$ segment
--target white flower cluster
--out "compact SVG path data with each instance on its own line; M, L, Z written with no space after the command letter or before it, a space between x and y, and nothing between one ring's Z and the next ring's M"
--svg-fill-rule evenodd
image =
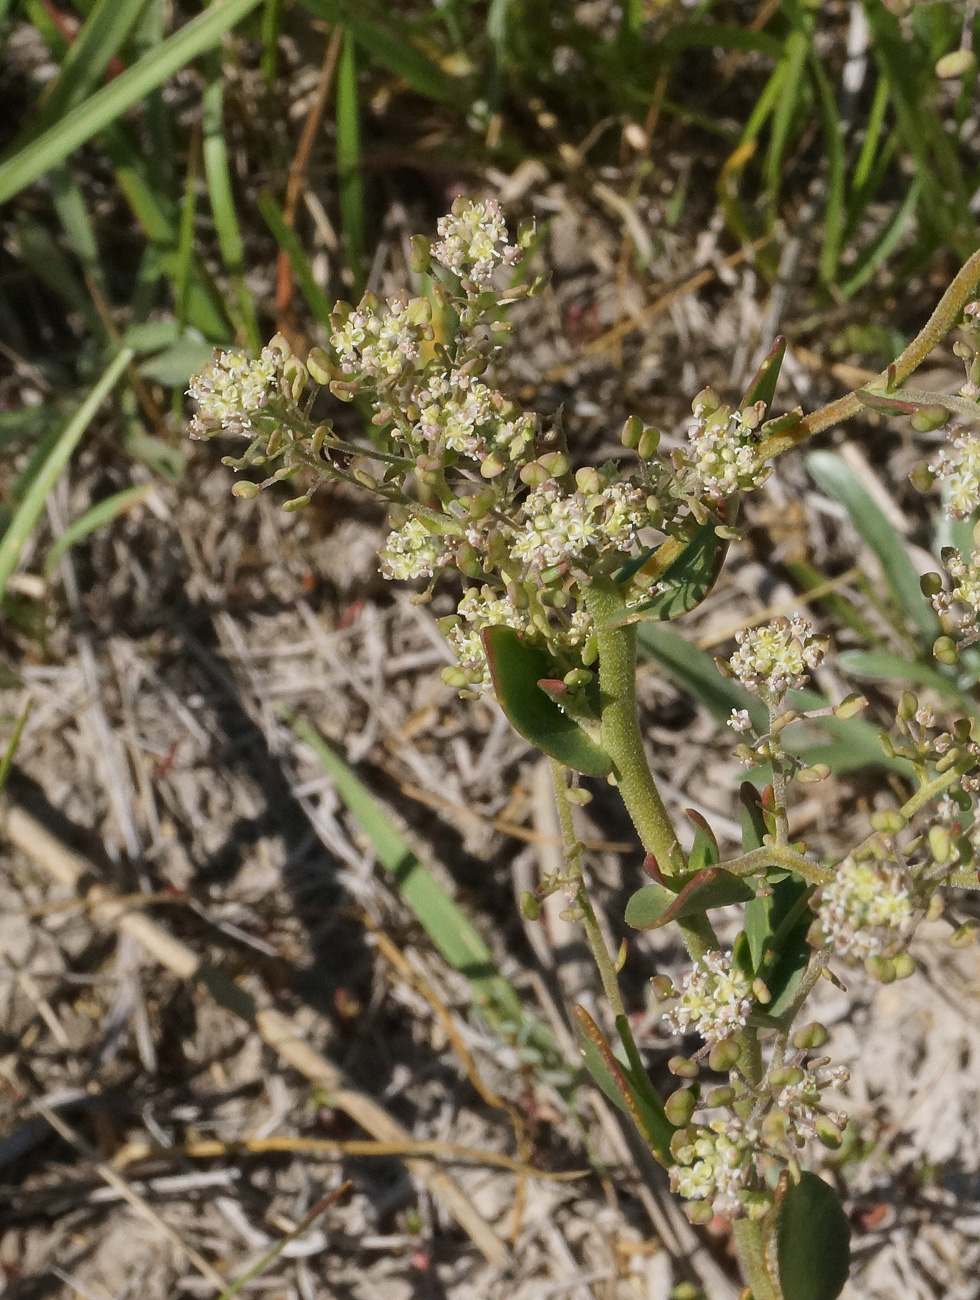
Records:
M747 1190L755 1174L756 1134L744 1129L737 1119L717 1119L706 1125L698 1125L679 1131L671 1145L671 1153L676 1161L669 1169L670 1189L688 1201L709 1201L716 1213L732 1218L743 1210L742 1194Z
M956 437L942 449L930 468L940 481L948 515L955 519L966 518L980 507L980 434L964 434Z
M278 337L263 349L258 359L249 358L243 351L219 351L199 375L191 379L187 393L197 404L198 410L189 423L189 436L196 438L206 438L221 432L248 436L253 430L253 417L264 410L281 389L284 362L289 352L280 347Z
M669 1027L676 1033L683 1033L693 1026L709 1044L722 1041L746 1024L753 1005L750 979L734 964L732 952L712 951L702 956L682 978L680 1000L664 1015Z
M440 218L436 228L441 239L431 247L432 257L441 265L478 286L488 284L499 265L516 260L519 250L506 242L507 232L504 219L498 204L491 199L480 203L457 199L450 213Z
M338 320L329 340L337 354L341 371L345 374L363 375L382 382L397 378L417 362L428 325L428 304L421 298L408 302L398 299L389 300L384 311L371 295L365 295L359 307Z
M464 593L457 608L458 619L446 631L446 637L468 679L468 686L476 691L488 684L488 668L481 633L485 627L504 625L526 633L529 629L530 623L526 612L521 610L507 597L497 597L489 587L470 587Z
M550 480L531 492L523 503L521 514L526 522L511 544L509 553L521 564L540 570L568 564L583 556L585 552L627 551L636 543L638 531L651 522L646 495L641 487L628 481L603 483L591 491L579 490L564 496L557 482Z
M686 490L701 501L721 502L739 491L756 489L772 474L772 467L759 458L759 444L754 427L739 413L732 413L722 407L697 421L690 432L688 445L683 454L683 461L688 472L682 481Z
M446 537L433 533L420 518L412 516L401 527L390 532L380 553L380 565L382 576L390 580L408 580L431 577L449 562L452 550Z
M420 410L413 432L419 440L428 444L430 454L437 455L447 449L485 464L491 451L502 451L507 460L516 460L533 440L535 427L534 417L526 414L507 419L504 413L507 404L502 395L463 371L451 370L446 373L432 375L427 384L413 393L412 404Z
M837 868L835 879L820 891L818 918L825 938L840 956L860 961L890 953L906 945L914 927L916 911L911 878L907 870L896 862L856 861L848 856Z
M779 618L762 627L741 631L735 635L738 648L729 661L733 675L751 692L778 697L788 690L801 688L808 679L808 671L817 667L825 656L827 645L826 638L814 634L812 626L798 615L792 619Z
M973 551L967 561L953 548L946 548L943 553L944 566L951 580L949 589L940 589L931 596L931 601L945 628L953 607L960 606L956 622L961 632L971 633L977 630L980 619L980 551Z
M817 1136L819 1120L826 1119L841 1130L847 1123L847 1116L839 1111L828 1111L823 1102L822 1094L828 1087L845 1085L849 1078L849 1073L845 1067L837 1066L828 1077L820 1076L811 1066L798 1071L804 1076L796 1081L787 1083L775 1093L772 1100L774 1108L787 1123L786 1134L797 1147L803 1146L804 1142Z

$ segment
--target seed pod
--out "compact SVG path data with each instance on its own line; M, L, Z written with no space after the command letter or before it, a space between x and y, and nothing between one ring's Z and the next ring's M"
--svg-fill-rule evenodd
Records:
M645 428L641 436L637 447L638 455L643 459L648 459L654 456L659 446L661 436L660 431L654 428Z
M957 663L959 656L958 648L954 640L948 636L940 636L933 644L933 654L937 661L947 666L951 666Z
M870 956L865 961L865 968L872 977L882 983L892 983L896 977L893 963L891 959L880 956Z
M933 431L942 427L949 418L949 411L944 407L938 404L920 408L910 418L910 424L915 431L924 433Z
M898 809L882 809L875 812L870 819L872 828L877 832L883 834L897 834L907 826L907 819Z
M763 1005L767 1005L772 999L771 993L767 985L760 977L755 977L752 983L752 991L753 995L758 1002Z
M692 1059L681 1056L673 1056L667 1062L667 1069L675 1076L692 1079L697 1078L700 1071L697 1062Z
M298 511L310 504L311 496L307 495L302 495L284 503L282 507L283 511L291 513Z
M799 1050L812 1050L820 1048L827 1042L829 1035L827 1028L820 1022L814 1021L803 1026L797 1030L792 1039L793 1046Z
M734 1039L728 1038L712 1045L708 1058L710 1068L717 1073L725 1073L736 1065L741 1055L741 1049Z
M426 274L431 268L431 249L429 241L422 236L418 235L410 237L410 267L417 274Z
M696 1099L694 1094L689 1088L681 1088L671 1093L664 1103L664 1113L669 1122L680 1128L689 1124L696 1106Z
M243 499L253 499L258 496L260 489L258 484L250 481L239 481L234 484L232 488L232 494L236 497Z
M676 989L669 977L663 975L659 975L651 978L650 982L653 995L657 1003L676 997Z
M334 367L330 358L322 347L314 347L308 355L306 364L310 375L316 384L323 385L329 384L334 374Z
M783 1066L771 1072L770 1081L774 1087L780 1088L799 1085L806 1078L805 1072L800 1066Z
M523 891L520 896L520 909L525 918L531 921L536 921L541 916L541 905L539 900L534 893L527 891Z
M980 932L980 923L972 920L963 924L950 936L949 943L955 948L965 947L975 942Z
M644 429L642 421L636 416L632 415L626 420L620 436L623 446L632 450L638 448Z
M714 1209L708 1201L692 1201L684 1204L684 1212L689 1221L693 1225L705 1226L715 1218Z
M915 972L917 968L917 964L911 954L906 951L898 954L892 959L892 965L894 972L894 979L899 980L911 977Z
M820 1142L830 1149L835 1150L839 1148L843 1141L843 1133L839 1126L832 1121L827 1115L821 1114L816 1117L815 1124L816 1134Z
M941 575L936 572L930 572L921 576L920 581L920 588L925 596L930 599L940 593L943 589L944 583Z
M712 1090L708 1093L705 1104L709 1107L727 1107L734 1101L736 1096L735 1089L730 1086L722 1086Z

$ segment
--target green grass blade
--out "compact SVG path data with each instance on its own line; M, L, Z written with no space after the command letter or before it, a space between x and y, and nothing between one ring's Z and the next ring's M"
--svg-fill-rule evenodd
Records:
M132 350L124 349L119 352L58 438L27 490L0 542L0 600L6 592L7 585L19 562L23 549L39 518L49 494L104 400L121 377L133 356Z
M336 127L336 148L341 225L348 264L353 274L355 295L359 296L363 289L364 273L363 265L365 244L363 184L360 127L360 108L358 99L356 53L353 35L347 30L337 70Z
M261 29L262 53L260 63L263 78L267 86L272 87L276 78L278 59L278 42L283 10L283 0L263 0L262 24Z
M44 563L44 577L50 581L62 557L69 548L94 531L109 524L132 506L146 499L153 486L151 482L122 490L99 502L84 512L61 533L49 550Z
M362 7L358 0L302 0L305 7L332 24L342 24L361 47L373 59L400 77L423 97L439 102L446 102L458 98L456 87L452 79L435 63L414 46L406 35L393 29L394 19L384 28L363 16Z
M53 202L70 246L82 265L87 276L101 288L106 285L95 235L82 189L67 167L61 166L52 170L50 177Z
M529 1019L512 985L496 968L491 952L473 926L410 847L379 802L315 730L284 712L295 733L313 749L347 808L371 842L381 866L391 876L398 891L450 966L467 978L491 1025L520 1025ZM550 1035L541 1027L535 1027L537 1042L553 1050Z
M128 36L148 0L97 0L77 36L69 46L56 78L44 95L37 116L25 126L24 136L33 139L57 122L89 95ZM23 146L18 141L12 152Z
M185 65L218 42L225 33L253 9L261 0L214 0L209 7L115 79L73 109L30 144L0 166L0 203L8 200L105 128Z
M297 281L315 318L326 328L329 324L329 317L334 305L316 280L310 263L295 232L287 225L280 209L273 197L266 191L259 196L258 205L261 213L280 247L288 257Z
M203 99L203 159L209 200L223 262L232 284L237 310L239 328L250 351L256 355L262 346L251 295L244 278L244 250L234 196L224 132L222 71L220 55L213 51L208 58L208 78Z
M889 89L887 77L880 75L877 81L871 107L869 113L861 148L852 178L852 192L860 192L867 184L871 175L875 158L879 151L889 99Z
M10 738L0 759L0 794L4 789L19 746L23 731L33 706L33 698L29 698L16 722Z
M918 176L913 179L905 198L884 229L870 247L858 257L850 269L851 274L837 286L844 298L849 298L870 280L899 244L916 211L922 190L921 180Z
M804 31L792 31L787 39L783 59L784 68L779 96L773 114L769 146L763 170L764 179L773 201L777 197L780 186L783 164L791 129L806 82L804 71L809 49L809 38Z
M821 115L827 164L826 196L824 210L824 232L820 263L820 274L825 283L833 283L840 254L845 196L846 163L843 132L833 91L818 55L811 44L809 51L809 63L814 80Z
M828 452L813 452L806 459L807 468L821 490L845 507L853 527L878 559L895 602L926 647L930 648L940 631L939 624L931 605L921 591L918 574L909 557L904 540L880 509L853 471L838 455Z
M864 679L890 682L905 681L921 686L929 687L945 698L954 701L967 711L977 714L980 707L961 691L954 681L929 664L911 660L901 655L885 651L846 651L839 654L838 661L841 668L850 675Z

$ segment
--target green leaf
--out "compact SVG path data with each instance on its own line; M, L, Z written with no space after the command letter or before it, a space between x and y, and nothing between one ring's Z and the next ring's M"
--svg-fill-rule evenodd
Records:
M806 459L807 468L821 490L844 506L856 531L878 558L894 600L918 634L930 647L941 629L930 602L922 595L918 574L909 557L904 540L884 514L851 468L837 454L821 451L812 453Z
M428 868L421 861L373 794L316 731L284 711L284 715L296 734L313 749L341 798L371 843L381 866L392 878L398 890L448 964L467 978L491 1025L528 1025L536 1044L553 1053L554 1044L547 1030L531 1021L511 983L499 972L489 949L473 926Z
M708 522L699 528L692 539L665 571L658 582L656 594L636 607L637 612L643 613L644 621L666 621L675 619L691 611L705 599L718 578L730 545L730 538L718 537L716 523Z
M63 531L49 550L45 559L44 574L46 579L51 579L61 558L70 547L97 529L106 525L132 506L144 500L153 488L152 482L121 490L86 510Z
M125 71L70 111L25 148L20 150L0 166L0 202L6 201L116 120L131 107L204 51L219 42L224 34L258 4L260 0L213 0L209 7Z
M850 675L871 680L908 681L920 686L927 686L972 712L976 712L979 706L958 688L955 682L931 665L906 658L898 654L885 651L844 651L838 657L839 666Z
M211 344L185 335L172 344L141 363L139 367L140 374L165 386L184 387L192 376L196 375L212 358L215 350Z
M760 401L765 402L767 415L772 403L786 349L786 339L780 336L775 339L771 348L749 386L739 409L744 410Z
M625 917L627 924L638 930L656 929L674 921L702 915L710 909L747 901L755 897L755 891L747 881L719 867L707 867L688 878L678 894L667 887L655 882L643 887L631 896L626 906Z
M593 776L607 775L613 767L609 756L591 739L580 725L564 713L538 684L541 680L554 678L558 675L544 650L527 642L513 629L502 625L484 629L483 639L496 696L508 718L517 731L539 749L576 771Z
M688 856L688 871L696 872L708 867L716 866L720 860L720 852L716 837L705 817L694 809L686 809L686 815L695 827L695 838Z
M115 357L73 417L59 434L34 476L0 541L0 598L4 596L10 578L16 569L24 547L40 516L48 497L89 425L98 413L102 403L122 376L133 355L129 349L122 349Z
M745 908L745 929L755 973L761 975L770 991L772 1001L764 1008L769 1015L778 1016L790 1004L810 958L811 950L806 938L814 916L807 904L813 889L795 876L781 873L781 878L768 880L769 896L754 897Z
M336 112L336 156L338 179L338 200L341 218L341 226L348 265L353 276L355 295L359 296L363 289L364 278L365 222L364 187L361 148L360 106L358 94L356 50L353 36L349 30L345 35L337 71Z
M301 0L307 8L332 24L341 23L371 57L401 78L423 97L442 103L456 98L456 88L451 78L436 64L415 47L405 33L392 30L395 25L394 20L385 28L363 16L362 4L353 0Z
M577 1006L572 1009L579 1033L579 1044L586 1069L609 1100L630 1117L663 1163L670 1164L669 1144L676 1127L667 1120L661 1101L648 1080L637 1080L628 1065L617 1058L608 1042L585 1008Z
M836 1300L846 1283L850 1267L850 1227L836 1192L816 1174L803 1172L798 1183L791 1184L778 1205L777 1254L781 1290L788 1300Z

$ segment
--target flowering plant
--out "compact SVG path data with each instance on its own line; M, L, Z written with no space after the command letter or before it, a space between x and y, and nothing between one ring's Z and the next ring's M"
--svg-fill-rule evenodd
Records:
M462 577L463 591L442 628L458 660L444 679L468 698L492 691L517 730L552 759L567 865L521 901L532 918L547 893L563 891L593 950L611 1013L616 1045L582 1008L575 1008L585 1063L603 1089L633 1117L695 1223L727 1215L747 1285L754 1300L834 1300L849 1270L848 1225L834 1189L803 1165L845 1140L846 1119L830 1096L847 1078L822 1052L829 1033L817 1021L799 1024L809 995L834 962L861 962L880 981L900 980L915 968L907 947L921 918L938 914L947 888L978 888L976 814L980 756L972 718L943 727L913 695L903 695L886 752L905 760L910 777L905 799L878 807L863 837L837 861L825 861L790 836L788 811L795 784L825 778L826 767L804 767L784 746L785 728L807 716L854 717L866 702L855 694L824 710L803 712L789 702L830 649L800 616L741 633L724 669L757 698L764 712L732 714L740 758L768 779L743 786L743 852L723 861L708 825L699 822L692 847L685 851L647 762L637 718L635 670L637 624L683 616L708 596L736 533L740 496L766 481L776 457L865 408L906 416L919 431L977 419L980 388L980 305L969 301L980 278L980 253L958 274L927 325L900 357L869 385L813 413L770 414L785 344L777 341L740 405L731 408L708 388L695 397L685 443L667 456L658 431L633 418L622 429L623 457L576 468L560 427L520 409L492 384L509 306L541 287L523 276L534 230L525 227L512 244L496 204L458 201L438 225L438 242L414 241L414 265L425 293L335 307L327 343L301 361L279 335L253 361L240 352L221 352L193 383L192 437L236 435L248 443L231 468L266 473L235 484L239 497L299 476L304 486L285 508L299 509L326 480L356 483L389 505L391 528L379 558L385 578L422 584L415 599L424 603L443 574ZM581 774L617 786L645 851L646 882L629 901L625 920L638 930L677 925L692 966L677 983L659 974L651 983L668 1031L699 1043L668 1063L679 1084L665 1099L655 1090L640 1055L590 897L570 807L588 800ZM944 628L934 653L946 667L980 637L980 551L944 554L947 573L922 580ZM957 428L944 451L915 475L920 487L939 481L950 513L961 518L980 508L980 436ZM968 379L956 396L902 386L934 347L957 325ZM312 415L319 388L364 411L369 433L353 443ZM741 926L730 943L721 943L712 912L741 905Z

